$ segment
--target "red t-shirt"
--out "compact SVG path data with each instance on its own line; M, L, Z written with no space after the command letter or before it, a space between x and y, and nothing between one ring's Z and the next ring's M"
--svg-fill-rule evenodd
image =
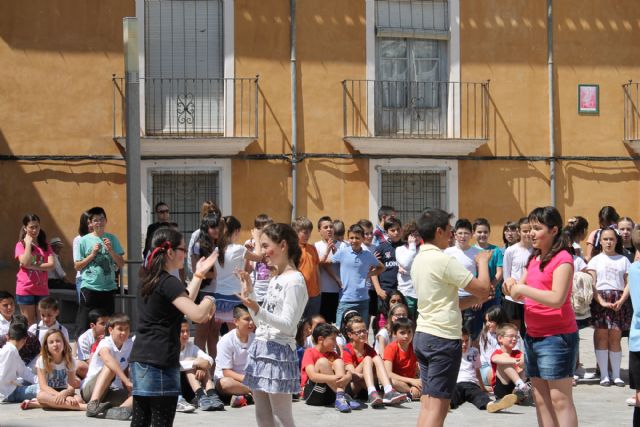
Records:
M543 337L561 334L573 333L577 331L577 326L574 312L571 303L571 292L572 288L570 283L568 287L565 301L561 308L552 308L525 297L525 322L527 326L527 335L534 337ZM541 272L540 269L540 259L533 258L527 268L527 275L526 282L528 286L538 289L547 291L552 289L553 272L559 266L566 263L573 269L573 257L565 249L554 256Z
M377 354L376 351L369 345L365 343L364 346L364 355L358 356L351 342L343 347L343 351L342 358L346 366L350 364L356 367L363 361L366 356L370 356L372 358L378 355Z
M403 377L414 378L416 377L417 369L417 361L412 344L409 345L407 351L402 350L402 349L397 342L392 342L385 347L383 359L392 362L392 372Z
M496 381L497 375L496 377L497 364L493 362L493 357L497 355L503 354L507 354L504 352L499 348L492 353L491 358L491 366L493 374L493 376L491 386L495 387ZM519 350L515 350L515 349L511 352L510 356L516 358L520 357L523 353Z
M308 380L308 377L305 368L310 365L314 365L318 360L322 358L326 358L332 362L335 360L340 358L336 352L321 353L314 347L305 350L302 360L301 365L301 387L304 387Z

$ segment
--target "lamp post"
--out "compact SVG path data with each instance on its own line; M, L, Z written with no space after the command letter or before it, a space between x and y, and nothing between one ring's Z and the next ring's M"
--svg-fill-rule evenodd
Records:
M140 147L139 72L138 49L138 25L137 18L125 17L123 21L123 35L125 59L125 78L126 114L125 118L126 126L126 168L127 186L126 190L127 202L127 247L128 255L127 270L129 298L133 299L137 294L139 281L138 276L138 270L142 264L141 253L142 248L141 241L141 204ZM134 315L136 311L130 310L130 315L133 326L137 323ZM125 296L121 286L121 295L124 309Z

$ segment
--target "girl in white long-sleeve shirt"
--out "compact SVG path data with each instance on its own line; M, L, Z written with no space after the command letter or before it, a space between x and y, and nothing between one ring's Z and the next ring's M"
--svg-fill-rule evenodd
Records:
M262 306L256 303L249 275L243 272L239 273L242 281L243 292L239 296L249 310L257 327L254 340L249 349L244 382L252 391L256 406L256 419L258 426L267 426L280 425L288 427L295 425L293 418L291 395L300 391L300 376L295 339L298 321L301 317L308 299L307 289L304 278L297 268L301 255L297 234L288 224L277 223L265 227L260 237L260 243L267 264L277 272L270 282Z

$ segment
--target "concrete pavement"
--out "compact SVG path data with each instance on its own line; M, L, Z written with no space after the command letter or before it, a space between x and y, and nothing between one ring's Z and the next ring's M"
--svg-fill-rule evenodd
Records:
M340 414L332 408L321 408L308 406L302 402L296 402L294 406L294 415L298 426L311 427L335 427L347 425L351 427L394 426L415 426L419 410L419 403L410 403L397 407L375 410L369 408L348 414ZM581 426L631 425L633 409L625 404L625 399L634 394L629 388L610 387L606 388L599 386L598 381L587 382L583 381L574 390L574 397ZM106 427L127 426L128 422L93 419L88 418L82 413L35 410L21 411L17 405L0 405L0 427L69 427L73 426ZM502 413L492 414L477 410L473 405L468 403L448 414L445 426L467 426L480 427L506 423L520 427L538 426L534 406L516 406ZM196 412L192 414L177 413L174 426L201 426L256 426L254 406L237 409L228 408L223 412ZM581 358L585 366L592 372L595 367L591 329L581 330ZM626 338L623 342L623 379L627 380L628 355Z

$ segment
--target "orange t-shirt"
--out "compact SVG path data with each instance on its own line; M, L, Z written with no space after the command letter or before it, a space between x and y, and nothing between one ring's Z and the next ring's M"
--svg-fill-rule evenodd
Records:
M387 361L387 360L392 362L392 372L398 375L409 378L416 378L417 370L417 361L412 344L409 345L407 351L403 351L397 342L392 342L385 347L383 360Z
M308 244L300 244L300 246L302 253L298 269L302 274L305 280L309 298L320 295L319 274L319 257L315 246Z

